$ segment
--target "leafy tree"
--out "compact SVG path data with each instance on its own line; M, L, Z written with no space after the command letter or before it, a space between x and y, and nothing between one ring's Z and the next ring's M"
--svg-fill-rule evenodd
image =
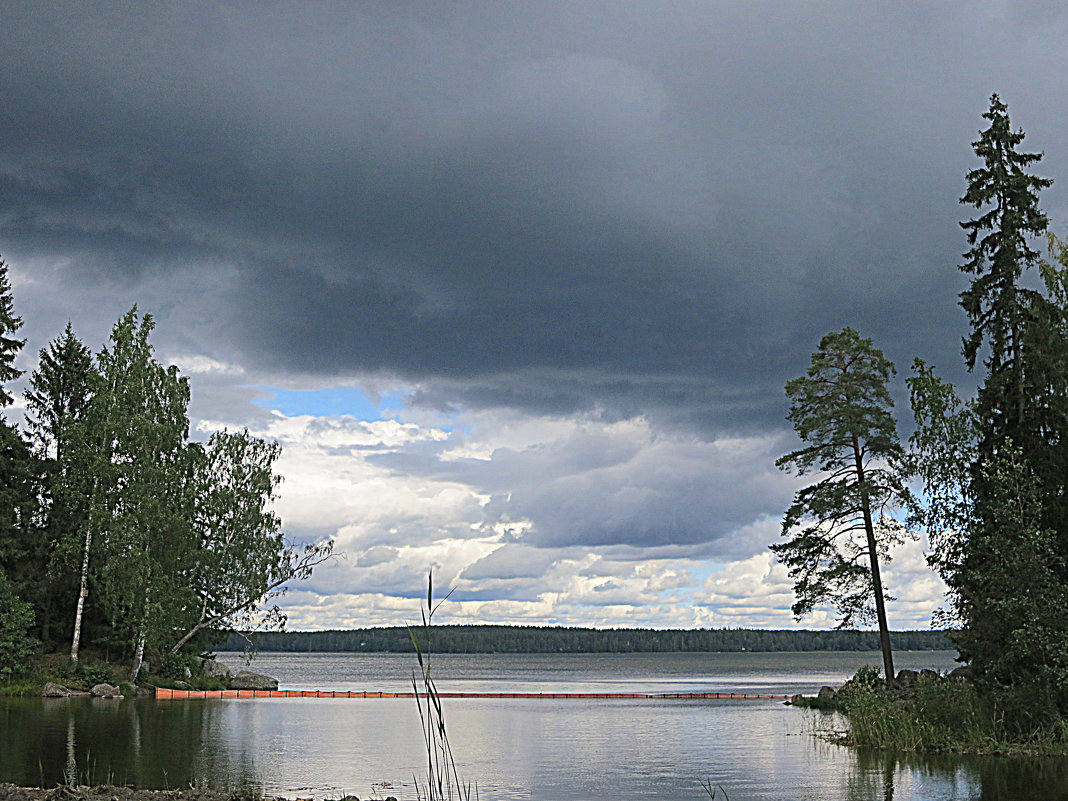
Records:
M246 431L234 433L222 432L213 433L206 447L193 446L197 454L193 527L197 544L182 572L182 583L190 589L192 597L182 611L184 615L177 628L181 635L168 648L175 654L201 631L224 629L247 632L257 628L283 628L286 619L277 606L262 614L257 612L264 602L282 593L287 582L308 578L314 567L330 557L332 541L311 545L301 551L287 544L280 531L281 521L271 508L280 479L272 468L280 453L280 445L253 437Z
M160 603L164 588L174 585L174 560L180 557L188 534L189 457L186 451L188 384L175 367L165 368L154 359L149 337L154 325L151 315L139 316L135 306L113 328L109 345L98 354L91 399L82 425L76 428L77 458L92 477L84 535L81 576L71 656L77 662L84 605L88 592L91 555L97 553L99 564L96 569L104 605L114 628L129 637L134 650L132 677L136 677L142 659L155 604Z
M1057 535L1043 526L1043 500L1040 483L1015 446L1005 446L983 465L984 518L972 527L967 550L954 574L959 610L968 625L953 635L961 653L979 666L986 686L1013 693L1010 716L1018 722L1024 716L1042 720L1068 707L1068 584L1064 581L1066 561L1057 544Z
M102 535L100 572L105 590L102 597L114 625L131 636L134 650L131 680L137 677L155 610L165 606L165 589L171 589L175 569L188 543L191 464L187 450L189 385L174 366L166 368L155 360L149 338L155 324L149 314L140 319L135 307L118 321L112 331L110 347L104 347L97 359L102 382L93 399L88 427L93 441L103 447L101 510L93 526Z
M804 445L779 459L776 465L797 475L820 474L819 481L798 491L782 522L782 534L788 541L770 546L795 580L794 613L799 619L819 605L831 603L840 611L840 627L877 620L886 678L895 676L879 563L890 559L889 547L900 542L905 528L888 516L888 509L905 504L909 497L904 482L904 452L899 442L887 382L895 372L893 364L868 340L849 328L824 335L805 375L786 383L786 392L792 403L788 416Z
M1033 289L1020 284L1024 270L1041 262L1032 238L1044 232L1048 223L1038 204L1038 192L1052 183L1026 172L1042 155L1018 151L1025 133L1012 130L1006 107L995 94L985 117L991 124L972 145L984 166L967 174L968 189L961 201L983 210L977 218L963 223L971 246L961 270L976 276L960 298L973 329L963 342L966 365L973 370L980 348L987 347L986 375L973 400L962 401L921 362L909 382L917 428L912 438L914 470L923 483L925 505L912 514L931 534L934 562L949 587L952 610L961 627L953 636L963 659L971 663L986 689L1017 694L1016 709L1026 697L1068 711L1068 696L1060 690L1068 676L1068 470L1068 256L1057 239L1050 237L1051 263L1040 263L1044 287Z
M921 496L911 496L910 526L926 532L933 549L927 559L941 574L948 587L950 607L938 613L945 624L959 625L962 621L957 577L967 551L968 536L976 524L974 490L969 466L976 464L981 435L980 422L974 399L965 401L958 396L955 387L937 376L933 367L916 358L913 367L914 374L906 379L916 427L909 439L909 473L921 483Z

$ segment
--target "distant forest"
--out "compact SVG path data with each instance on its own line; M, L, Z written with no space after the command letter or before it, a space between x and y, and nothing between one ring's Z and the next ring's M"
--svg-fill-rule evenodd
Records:
M879 649L879 632L848 630L841 631L717 629L682 630L620 629L597 629L573 627L455 625L434 626L428 633L418 626L415 630L423 647L429 646L434 653L613 653L825 651L865 651ZM301 632L265 632L254 635L255 648L265 652L414 652L407 627L383 627L366 629ZM903 631L891 634L895 650L953 650L953 645L942 631ZM217 651L241 651L247 646L244 637L232 634Z

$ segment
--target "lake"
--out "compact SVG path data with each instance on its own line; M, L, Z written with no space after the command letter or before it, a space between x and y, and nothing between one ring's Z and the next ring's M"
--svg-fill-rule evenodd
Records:
M883 801L1044 801L1068 798L1068 771L1063 760L978 757L934 758L859 752L831 744L818 735L842 724L836 717L764 700L534 699L457 698L444 700L445 717L459 771L483 800L708 799L700 784L707 778L724 789L731 801L840 801L868 799ZM253 788L271 795L335 799L346 794L414 799L413 777L425 775L422 735L414 699L311 699L111 700L83 699L0 699L0 781L53 786L72 774L82 783L128 783L146 787ZM815 693L822 684L838 685L863 665L879 665L878 653L736 653L722 654L434 655L433 663L440 690L463 692L658 692ZM277 677L285 689L410 691L413 654L261 654L251 668ZM949 669L954 655L945 651L896 654L897 667ZM237 654L220 655L233 669L244 666Z

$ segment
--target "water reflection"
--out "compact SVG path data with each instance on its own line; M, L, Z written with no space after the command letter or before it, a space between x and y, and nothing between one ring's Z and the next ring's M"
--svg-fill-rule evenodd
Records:
M850 750L814 735L841 727L835 716L803 712L774 701L538 700L446 699L446 717L461 774L478 784L480 797L492 801L586 801L593 798L708 801L700 782L707 777L725 788L732 801L1068 801L1068 767L1063 760L1013 760L985 757L925 757ZM412 778L424 771L420 728L415 706L406 700L248 699L157 702L151 699L0 699L0 781L51 786L72 775L81 782L130 784L155 788L250 789L278 795L336 799L350 792L362 797L388 783L398 799L413 799ZM625 680L711 686L733 676L740 686L749 687L793 670L792 656L767 657L764 670L744 675L738 657L731 657L726 671L709 656L674 660L665 656L657 673L651 660L613 656L585 661L470 656L454 660L455 678L446 674L447 682L508 686L514 672L528 685L613 687ZM322 687L340 679L371 688L396 680L408 664L405 658L324 656L303 662L302 672L323 665Z
M0 780L51 786L67 781L92 784L115 783L165 789L189 784L194 779L213 790L255 786L253 770L242 770L242 755L205 747L204 734L218 729L219 708L210 704L159 704L149 701L84 698L40 699L0 699L0 732L4 733L0 757Z

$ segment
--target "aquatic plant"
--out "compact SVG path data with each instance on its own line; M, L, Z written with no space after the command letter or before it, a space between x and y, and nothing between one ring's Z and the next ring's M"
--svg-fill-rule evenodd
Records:
M463 784L459 775L446 729L441 698L431 671L431 628L433 616L442 603L451 595L451 591L435 604L433 597L432 569L428 574L428 589L426 605L421 607L423 642L412 627L407 628L416 652L419 670L412 673L412 684L419 713L427 759L427 770L425 784L415 777L416 792L420 801L451 801L455 798L470 801L472 794L472 784ZM476 786L474 798L478 798Z

